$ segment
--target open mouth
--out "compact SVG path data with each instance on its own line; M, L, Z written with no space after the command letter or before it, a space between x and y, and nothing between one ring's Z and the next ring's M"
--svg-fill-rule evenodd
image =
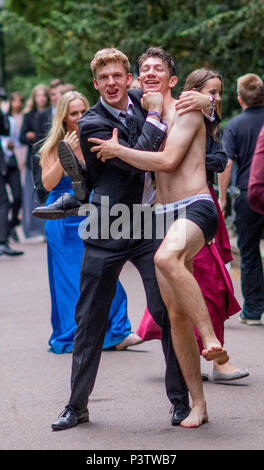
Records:
M157 80L149 79L150 80L146 80L144 83L145 87L148 88L154 88L158 86L159 86L159 82Z
M114 89L109 89L107 90L107 94L110 98L115 97L118 95L118 89L116 88Z

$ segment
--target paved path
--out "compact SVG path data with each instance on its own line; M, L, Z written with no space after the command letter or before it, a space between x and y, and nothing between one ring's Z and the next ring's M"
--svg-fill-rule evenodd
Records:
M67 402L69 395L69 383L72 354L56 355L47 352L47 342L51 332L50 321L50 305L46 258L46 244L32 241L20 245L25 251L25 255L18 258L0 258L0 287L1 291L0 324L1 337L0 344L1 372L0 427L0 450L96 450L101 449L156 450L264 449L264 408L263 404L264 386L264 327L250 327L240 324L236 315L226 322L226 345L233 363L242 368L250 368L250 377L228 385L215 384L210 381L204 384L205 392L208 404L209 422L198 429L188 430L170 426L169 403L164 392L164 362L159 340L151 341L125 351L112 351L103 353L95 388L90 401L90 422L62 432L52 432L50 426ZM132 327L136 328L145 308L145 294L137 271L128 262L120 276L128 295L129 311ZM236 268L233 272L234 287L241 302L239 272ZM202 370L211 373L211 365L202 361Z

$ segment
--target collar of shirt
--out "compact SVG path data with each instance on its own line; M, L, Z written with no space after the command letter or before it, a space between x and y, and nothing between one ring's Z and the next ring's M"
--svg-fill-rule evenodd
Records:
M211 115L207 114L203 109L202 112L206 119L207 118L209 121L214 122L215 120L214 111Z
M125 122L125 118L121 116L120 118L120 113L124 113L133 114L133 109L134 105L129 96L128 97L128 103L126 111L121 110L113 107L107 103L105 101L102 97L103 96L100 96L100 100L102 105L117 119L122 120L120 121Z

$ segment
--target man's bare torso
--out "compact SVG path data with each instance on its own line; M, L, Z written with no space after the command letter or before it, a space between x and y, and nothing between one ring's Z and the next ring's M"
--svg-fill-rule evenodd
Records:
M168 138L174 144L177 149L177 141L180 133L186 132L186 137L185 141L189 144L179 165L171 173L156 172L156 202L163 204L176 201L197 194L209 193L206 177L205 164L205 145L206 131L202 115L199 111L181 116L180 117L175 109L175 101L173 98L162 116L163 121L168 125ZM190 129L193 124L193 117L197 124L197 120L201 119L201 124L194 136L190 134L190 139L188 135L188 128ZM196 113L200 113L199 117Z

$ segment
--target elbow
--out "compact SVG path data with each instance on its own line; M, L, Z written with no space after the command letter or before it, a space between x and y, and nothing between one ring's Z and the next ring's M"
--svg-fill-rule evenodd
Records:
M170 158L160 157L159 158L155 160L155 164L151 170L154 171L159 171L165 173L171 173L175 171L176 165L175 161Z
M45 181L45 179L42 179L42 184L45 190L48 191L48 192L52 190L54 186L52 186Z
M173 173L175 170L176 166L175 162L165 162L167 163L163 163L162 168L159 170L161 171L168 174Z

